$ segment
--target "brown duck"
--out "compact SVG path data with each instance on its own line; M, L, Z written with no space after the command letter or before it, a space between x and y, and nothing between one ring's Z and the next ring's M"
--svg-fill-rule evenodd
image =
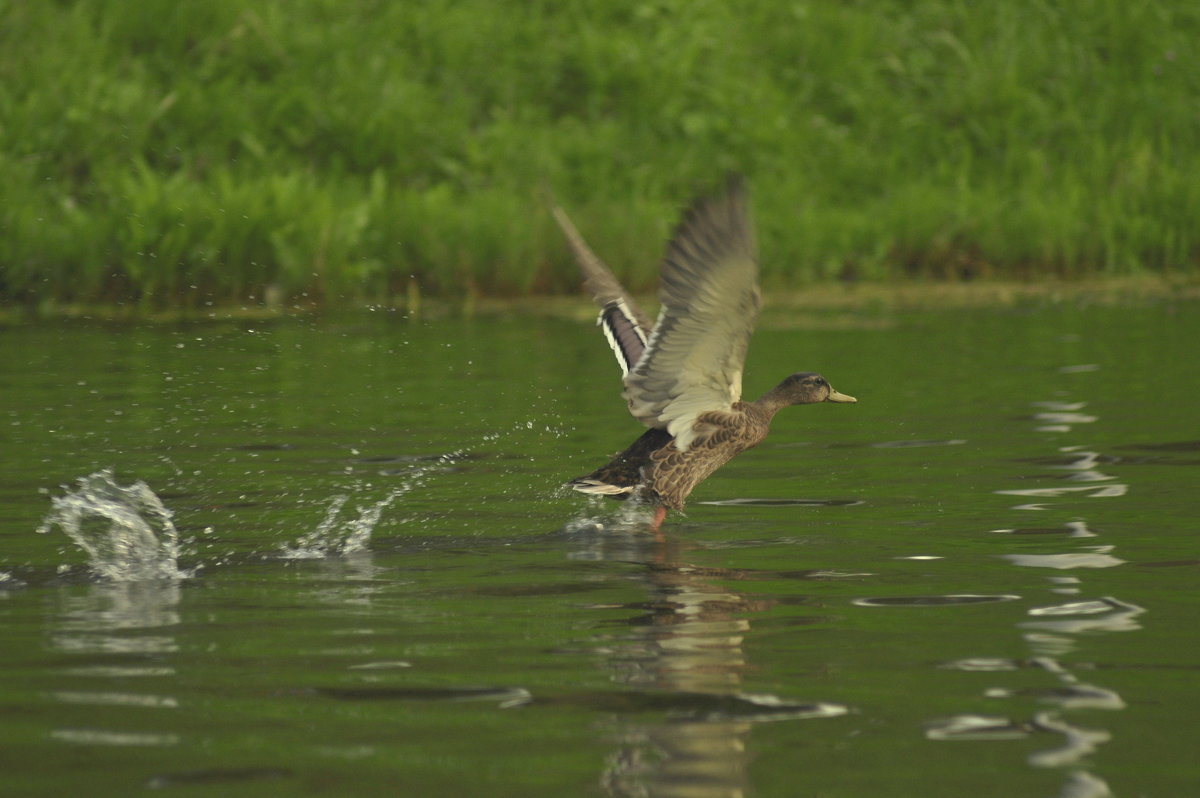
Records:
M857 399L835 391L819 373L794 373L754 402L741 401L742 368L760 303L755 241L748 216L746 192L740 179L731 178L723 193L694 202L677 227L661 263L660 313L653 327L609 269L589 248L565 213L558 206L552 209L582 273L584 284L602 310L598 319L623 371L624 395L632 415L650 429L605 465L568 483L574 490L621 499L633 498L656 505L653 527L657 529L669 508L680 511L693 488L737 454L760 443L767 435L772 417L783 406L823 402L854 403Z

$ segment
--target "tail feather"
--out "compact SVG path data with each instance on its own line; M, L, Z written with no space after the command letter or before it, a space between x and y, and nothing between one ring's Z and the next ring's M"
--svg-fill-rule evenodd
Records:
M592 472L574 479L567 483L572 489L585 493L608 496L619 499L635 498L639 500L658 501L658 495L651 484L647 484L648 469L652 466L651 454L672 442L672 436L664 430L652 428L647 430L625 450L615 456L606 464Z
M613 497L627 497L634 489L636 485L629 485L625 486L609 484L595 479L579 478L567 483L570 487L579 492L594 495L599 495Z

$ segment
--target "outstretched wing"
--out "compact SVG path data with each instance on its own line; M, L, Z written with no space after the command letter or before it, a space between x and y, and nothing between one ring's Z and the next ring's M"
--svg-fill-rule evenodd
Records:
M660 296L662 307L645 352L623 381L631 413L648 427L665 429L675 437L675 447L685 451L701 432L696 427L697 417L704 413L726 411L740 398L743 362L760 303L755 241L748 216L746 192L740 179L731 178L724 193L695 202L685 215L663 256Z
M651 324L605 263L592 251L561 207L552 203L551 211L566 240L583 278L584 285L601 309L597 322L601 326L622 370L623 377L627 375L643 355L651 329Z

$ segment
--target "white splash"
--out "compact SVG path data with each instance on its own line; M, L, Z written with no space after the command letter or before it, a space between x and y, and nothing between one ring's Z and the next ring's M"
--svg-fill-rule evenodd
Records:
M283 557L290 559L314 559L332 556L345 556L366 550L372 534L384 511L400 496L407 492L405 487L394 489L383 498L367 505L358 507L356 515L342 519L342 510L350 497L348 493L334 496L322 520L314 530L302 536L292 544L283 547Z
M78 486L61 497L51 497L51 510L36 531L45 534L56 525L88 555L88 566L97 576L114 581L137 581L188 578L192 573L179 569L177 562L180 553L178 533L172 521L173 515L146 483L139 480L127 486L117 484L110 469L103 469L78 480Z

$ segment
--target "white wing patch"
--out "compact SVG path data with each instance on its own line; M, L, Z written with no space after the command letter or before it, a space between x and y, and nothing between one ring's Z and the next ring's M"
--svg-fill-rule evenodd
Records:
M618 298L604 307L598 316L597 323L601 328L622 370L622 376L625 377L641 358L647 346L647 335L638 324L633 312L623 299Z

